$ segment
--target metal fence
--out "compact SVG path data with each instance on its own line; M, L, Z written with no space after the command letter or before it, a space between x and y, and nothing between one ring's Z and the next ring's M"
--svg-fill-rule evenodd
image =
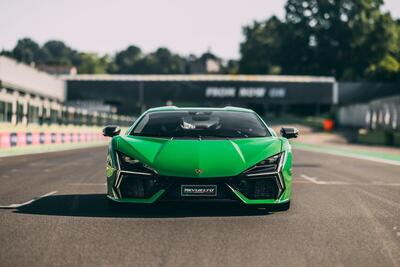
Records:
M400 130L400 96L390 97L375 100L371 102L370 101L368 113L366 115L366 121L370 129L377 129Z
M387 97L374 100L366 104L359 104L347 106L339 108L338 115L337 117L339 125L343 126L363 128L374 130L382 129L387 130L400 130L400 95L397 96Z

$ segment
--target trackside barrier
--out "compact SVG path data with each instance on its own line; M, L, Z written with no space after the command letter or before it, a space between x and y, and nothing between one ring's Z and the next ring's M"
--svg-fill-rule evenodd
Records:
M100 141L105 141L108 139L100 133L92 132L69 133L49 132L0 132L0 148L20 147L27 146L35 146L49 144L80 143L86 143Z

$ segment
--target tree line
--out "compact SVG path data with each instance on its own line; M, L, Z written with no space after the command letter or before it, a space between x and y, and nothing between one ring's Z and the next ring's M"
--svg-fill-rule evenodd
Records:
M283 20L274 17L262 22L256 22L244 28L245 41L240 46L241 56L239 64L239 73L258 74L266 74L326 75L333 76L340 80L363 80L400 81L400 20L394 20L389 13L385 13L381 11L383 0L288 0L285 6L286 15Z
M19 39L16 45L12 50L8 51L3 50L0 54L8 56L25 63L29 64L53 66L75 66L79 74L102 74L106 73L115 74L182 74L190 72L189 66L189 62L198 61L203 61L210 58L220 61L221 60L208 51L199 57L192 55L185 57L172 53L169 49L162 47L153 52L146 54L137 46L131 45L125 49L117 52L114 56L107 55L99 56L98 54L81 52L73 49L61 41L55 40L51 40L45 43L41 46L33 40L29 38ZM222 71L226 71L223 67Z
M78 73L145 74L180 74L191 73L190 63L211 58L221 63L221 73L307 75L317 75L334 76L340 80L400 81L400 20L393 19L390 14L382 12L383 0L288 0L285 6L285 16L283 20L274 16L264 21L257 21L243 28L244 40L240 45L240 59L224 61L208 52L198 57L191 55L187 57L176 54L162 47L153 52L145 54L139 47L132 45L112 56L81 52L75 50L58 40L51 40L41 46L29 38L20 39L12 50L0 52L22 62L49 65L77 66Z

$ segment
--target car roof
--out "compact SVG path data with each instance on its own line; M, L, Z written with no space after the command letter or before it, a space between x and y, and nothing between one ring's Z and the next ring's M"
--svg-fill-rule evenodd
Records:
M164 106L162 107L158 107L149 109L145 112L153 112L172 111L228 111L245 112L254 113L254 111L253 110L239 107L227 106L222 108L208 107L184 107L168 106Z

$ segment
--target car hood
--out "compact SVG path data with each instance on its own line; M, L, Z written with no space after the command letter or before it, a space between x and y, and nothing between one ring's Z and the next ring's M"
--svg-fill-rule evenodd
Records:
M137 159L153 168L161 175L167 176L200 178L223 177L236 176L257 163L266 158L275 155L281 151L282 141L276 137L232 139L204 139L200 140L194 139L168 139L144 137L132 136L118 136L116 144L117 150L121 152Z

